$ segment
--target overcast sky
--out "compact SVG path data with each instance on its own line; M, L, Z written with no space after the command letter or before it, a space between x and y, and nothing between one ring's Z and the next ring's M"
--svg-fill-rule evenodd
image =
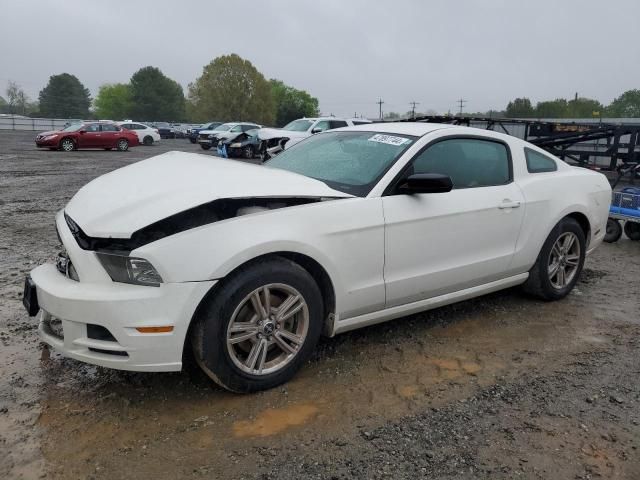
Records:
M94 1L84 0L0 0L2 35L0 42L0 92L3 96L8 79L16 81L35 99L52 74L73 73L95 94L102 83L126 82L138 68L153 64L185 87L202 73L202 67L219 55L236 53L252 62L267 78L277 78L318 98L323 114L378 116L377 98L384 99L383 111L406 112L411 101L421 102L417 110L457 111L456 99L467 99L465 111L501 110L512 97L527 96L533 101L573 96L575 92L607 103L627 89L640 88L639 0L532 0L403 0L385 1L359 0L247 0L205 1L173 0Z

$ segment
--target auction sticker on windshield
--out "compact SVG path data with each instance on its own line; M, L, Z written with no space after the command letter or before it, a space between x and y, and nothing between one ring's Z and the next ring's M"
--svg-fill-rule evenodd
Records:
M374 142L383 143L391 145L398 146L402 145L410 141L409 139L401 137L381 134L376 134L367 140Z

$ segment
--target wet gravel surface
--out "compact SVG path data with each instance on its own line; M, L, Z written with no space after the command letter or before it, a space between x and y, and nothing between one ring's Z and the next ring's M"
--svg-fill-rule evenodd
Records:
M530 299L515 289L323 340L312 359L294 380L283 387L251 396L235 396L214 387L196 371L171 374L142 374L107 370L60 357L38 343L34 320L28 318L20 303L23 275L58 252L52 217L84 183L108 171L168 150L203 151L186 140L167 140L156 146L136 148L127 153L94 151L64 153L36 150L31 132L0 132L0 478L266 478L493 478L640 479L640 243L623 238L617 244L603 245L589 260L577 289L562 302L546 303Z

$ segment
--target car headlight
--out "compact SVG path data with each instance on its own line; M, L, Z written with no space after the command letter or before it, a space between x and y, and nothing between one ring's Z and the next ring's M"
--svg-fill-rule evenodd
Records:
M232 148L240 148L242 146L241 143L235 142L237 143L233 143L229 146Z
M114 254L102 253L98 252L97 255L99 260L113 281L116 282L158 287L163 281L161 277L154 267L147 260L140 258Z
M55 134L53 135L48 135L43 138L43 140L49 140L54 139L59 135Z

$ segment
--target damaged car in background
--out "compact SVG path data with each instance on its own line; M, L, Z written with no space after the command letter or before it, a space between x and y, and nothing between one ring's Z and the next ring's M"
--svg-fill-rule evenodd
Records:
M518 285L539 298L558 301L570 293L579 278L587 254L599 246L605 235L611 192L607 178L595 171L572 167L527 142L500 133L458 126L420 123L382 123L339 129L311 136L260 166L195 154L171 152L112 171L83 186L56 217L56 228L63 247L58 263L39 265L25 280L23 302L31 317L39 313L39 338L67 357L101 366L134 371L178 371L190 355L213 381L234 392L250 392L270 388L287 381L304 365L322 334L329 336Z
M332 117L320 117L318 118L303 118L290 122L282 128L263 128L259 130L258 135L260 142L259 151L262 159L266 160L276 155L285 149L314 134L329 130L343 127L360 125L371 123L370 120L359 118L347 119L343 119Z
M217 147L219 141L228 139L238 135L240 133L255 129L261 128L261 126L253 123L237 122L228 122L218 126L211 130L201 130L198 135L197 141L200 145L202 149L206 150Z
M259 129L252 129L239 133L235 136L218 141L217 151L217 155L224 158L236 158L253 159L259 151L260 145L260 141L257 135Z

